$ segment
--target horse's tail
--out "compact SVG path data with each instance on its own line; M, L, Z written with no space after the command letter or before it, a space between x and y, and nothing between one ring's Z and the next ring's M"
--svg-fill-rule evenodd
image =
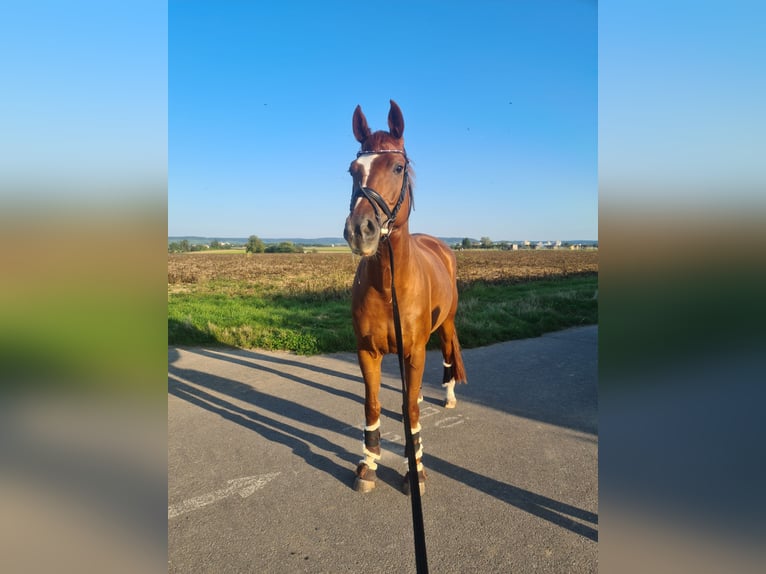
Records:
M467 379L463 362L460 344L458 340L457 330L454 330L452 340L453 355L452 368L453 369L452 373L454 378L457 383L467 383Z

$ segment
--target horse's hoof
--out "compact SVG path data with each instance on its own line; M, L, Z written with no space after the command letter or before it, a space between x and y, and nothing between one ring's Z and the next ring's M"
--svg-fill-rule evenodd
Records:
M411 492L410 486L409 475L409 470L404 476L401 488L402 492L406 495L409 496ZM425 471L418 471L419 486L419 490L421 497L425 492Z
M365 480L358 477L355 480L353 488L356 492L366 493L372 491L376 486L376 481Z
M375 471L371 469L365 464L360 464L357 468L356 473L356 477L353 488L356 492L366 493L372 491L376 486L376 481L377 479Z
M457 402L455 398L450 398L452 399L446 399L445 401L444 408L448 409L452 409L456 408Z

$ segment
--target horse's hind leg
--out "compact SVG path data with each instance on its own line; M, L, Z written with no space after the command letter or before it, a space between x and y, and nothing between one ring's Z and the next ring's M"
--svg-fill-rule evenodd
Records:
M363 452L364 458L359 461L355 474L354 489L359 492L368 492L375 488L377 479L376 475L377 463L381 457L380 434L380 405L378 397L380 387L382 355L374 356L367 352L360 351L358 355L359 363L365 383L365 419Z
M453 317L450 317L441 325L438 332L440 338L443 357L443 380L442 385L445 389L445 408L451 409L456 407L457 401L454 392L456 381L465 382L465 374L460 347L458 340Z

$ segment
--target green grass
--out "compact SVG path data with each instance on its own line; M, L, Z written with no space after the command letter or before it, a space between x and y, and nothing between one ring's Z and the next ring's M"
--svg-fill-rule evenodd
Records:
M249 283L220 280L197 285L185 292L174 292L168 294L168 343L172 345L226 345L273 350L284 350L307 355L320 353L356 350L350 315L350 294L342 291L311 291L286 293ZM460 340L463 347L468 348L515 339L531 337L573 326L592 324L598 321L597 288L597 275L513 284L472 283L462 289L457 321ZM433 336L431 346L435 346L436 340Z
M168 297L169 344L222 344L240 347L291 351L302 354L312 354L353 348L354 338L350 328L349 303L344 299L329 297L309 292L298 295L286 295L234 283L220 282L203 292L173 294Z
M597 276L590 275L551 280L541 280L509 285L478 282L463 288L460 294L460 305L457 318L457 327L462 346L466 348L476 347L509 340L539 336L545 333L576 326L598 323ZM436 346L436 338L432 337L431 346Z

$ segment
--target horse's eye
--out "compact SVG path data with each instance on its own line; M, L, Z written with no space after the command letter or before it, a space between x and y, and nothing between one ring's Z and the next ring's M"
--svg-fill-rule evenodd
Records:
M403 171L403 166L399 164L397 164L394 169L394 172L397 174L401 174Z

